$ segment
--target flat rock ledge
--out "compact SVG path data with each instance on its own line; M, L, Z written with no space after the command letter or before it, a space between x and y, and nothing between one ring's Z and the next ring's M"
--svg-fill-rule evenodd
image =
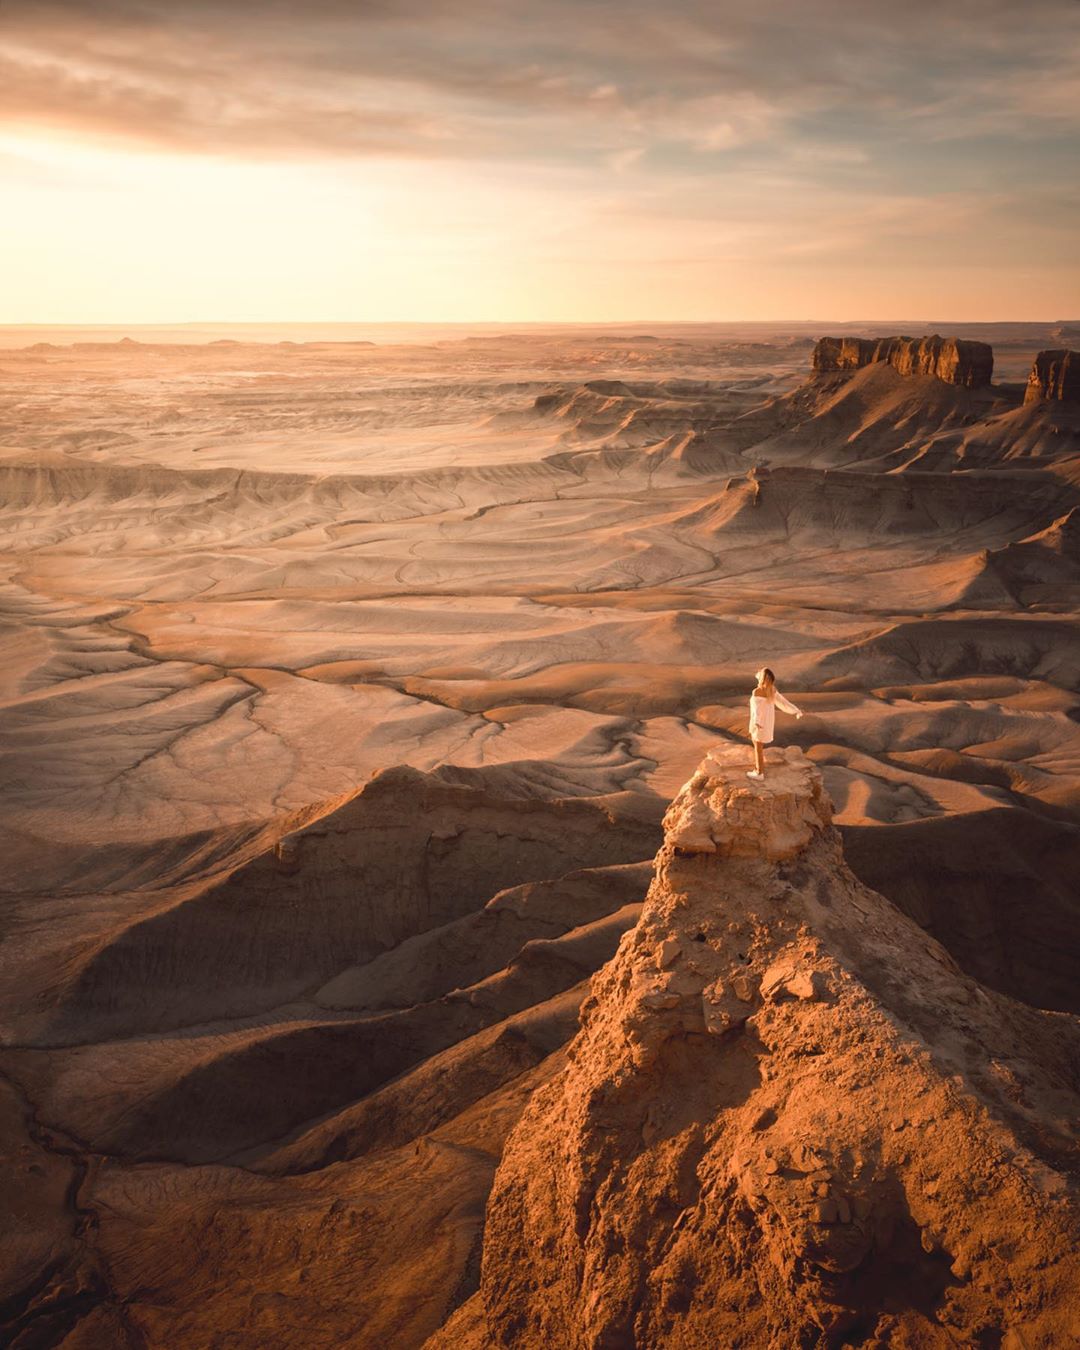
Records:
M681 853L713 853L730 857L761 857L773 860L789 859L803 850L816 832L830 828L833 808L817 769L798 747L767 749L764 781L746 777L753 764L750 747L720 745L711 752L673 800L664 818L665 841Z

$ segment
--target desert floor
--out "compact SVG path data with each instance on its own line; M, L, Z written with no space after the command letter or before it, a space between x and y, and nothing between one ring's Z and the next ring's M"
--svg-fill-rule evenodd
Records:
M420 1344L475 1287L475 1231L505 1128L572 1028L585 981L637 915L664 806L712 745L745 739L747 697L762 663L807 715L778 719L778 742L801 745L823 772L853 869L941 940L963 968L994 989L1045 1009L1077 1011L1080 795L1080 413L1070 405L1022 406L1022 380L1046 333L1008 330L995 340L996 385L973 392L876 366L839 379L808 381L812 332L675 328L415 335L398 341L0 342L0 701L0 801L7 839L0 881L0 1020L11 1129L44 1171L31 1203L41 1229L5 1287L17 1306L32 1273L66 1261L81 1272L75 1305L47 1304L63 1334L83 1324L172 1346L206 1344L207 1326L241 1326L273 1345L280 1270L318 1261L314 1288L295 1287L290 1335L311 1344ZM336 863L291 872L287 835L323 818L345 839ZM198 1250L201 1284L178 1270Z

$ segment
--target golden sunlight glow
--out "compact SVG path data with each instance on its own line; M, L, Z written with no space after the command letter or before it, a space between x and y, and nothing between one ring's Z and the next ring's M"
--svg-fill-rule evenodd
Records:
M1075 145L1080 122L1080 9L1053 0L1054 21L1033 24L1026 6L927 7L919 23L888 7L685 1L659 10L654 4L424 5L169 3L87 5L9 0L0 29L0 240L8 260L0 323L643 321L884 319L917 322L1065 318L1077 308Z
M878 221L830 220L815 203L790 196L784 183L764 179L728 220L680 214L654 192L644 207L625 193L618 165L607 183L537 167L388 157L266 161L153 151L30 129L0 134L0 160L7 188L0 235L7 257L19 260L6 285L2 321L14 323L241 321L569 321L758 319L880 315L993 317L1009 310L1033 316L1057 311L1052 275L1002 278L990 258L957 276L919 256L894 256L888 272L852 272L843 259L851 238ZM925 207L921 200L891 202L889 228L902 233ZM953 206L961 219L970 208L961 200ZM691 191L674 181L673 195Z

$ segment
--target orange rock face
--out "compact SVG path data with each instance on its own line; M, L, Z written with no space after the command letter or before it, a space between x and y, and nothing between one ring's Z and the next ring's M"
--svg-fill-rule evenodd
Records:
M930 374L948 383L969 388L976 388L989 384L993 373L993 350L987 343L933 335L919 339L901 336L878 339L824 337L819 340L813 351L812 362L815 373L857 369L878 362L887 362L903 375Z
M993 995L963 974L941 946L848 871L816 768L800 755L771 750L764 785L747 785L745 765L710 757L675 798L642 916L594 981L564 1070L535 1093L508 1142L487 1208L480 1293L463 1308L454 1330L470 1346L651 1347L1017 1344L1064 1345L1080 1320L1077 1207L1068 1176L1076 1160L1069 1120L1079 1103L1064 1087L1059 1067L1080 1050L1076 1024Z
M1025 403L1054 400L1080 401L1080 352L1066 349L1042 350L1035 358L1025 394Z

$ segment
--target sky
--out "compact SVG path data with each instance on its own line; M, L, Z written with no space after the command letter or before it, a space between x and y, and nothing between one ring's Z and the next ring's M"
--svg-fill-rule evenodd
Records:
M0 243L6 263L0 323L635 321L916 318L1043 320L1080 317L1080 0L664 0L0 0Z

